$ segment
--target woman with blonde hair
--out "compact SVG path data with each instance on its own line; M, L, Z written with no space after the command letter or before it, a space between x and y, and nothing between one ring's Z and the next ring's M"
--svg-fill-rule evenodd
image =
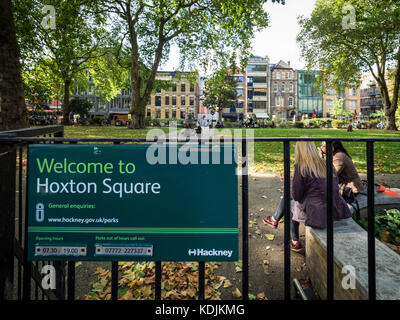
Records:
M314 142L310 141L297 141L295 149L295 159L294 174L291 183L291 193L292 201L291 210L292 215L291 230L292 232L291 249L297 252L302 251L302 247L298 239L298 227L300 222L308 226L325 229L327 224L326 209L326 161L320 157ZM338 180L335 169L333 167L333 183L332 187L333 193L333 206L332 210L334 221L351 217L351 213L346 203L339 193L338 186ZM274 216L270 216L264 219L264 223L276 229L279 220L283 217L283 210L278 208Z

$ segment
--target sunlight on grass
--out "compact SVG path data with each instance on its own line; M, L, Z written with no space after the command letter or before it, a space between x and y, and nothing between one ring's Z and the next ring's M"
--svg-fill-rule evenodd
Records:
M254 137L318 137L341 138L356 137L365 138L369 137L378 138L400 138L400 131L396 132L390 132L383 130L357 130L350 133L345 130L331 129L267 129L261 128L259 129L242 129L242 136L246 136L246 130L253 130ZM145 138L149 130L154 129L160 129L168 134L169 128L165 127L161 128L151 128L135 130L130 130L125 127L75 126L65 126L64 137L117 138ZM283 142L256 142L254 149L254 164L251 170L258 172L273 172L277 173L283 170ZM396 142L378 142L374 144L374 161L376 173L400 173L400 143ZM357 170L361 173L366 173L366 147L364 142L344 142L343 144L351 156L356 166ZM291 165L293 169L295 143L291 143ZM219 138L221 131L216 130L214 136ZM226 131L234 129L223 129ZM315 142L319 146L319 142Z

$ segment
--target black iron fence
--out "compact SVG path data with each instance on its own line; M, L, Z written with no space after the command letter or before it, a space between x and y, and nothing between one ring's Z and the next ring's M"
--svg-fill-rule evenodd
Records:
M83 143L111 143L115 144L130 143L145 143L176 142L176 139L114 138L63 138L63 126L55 126L43 128L4 132L0 133L0 147L1 199L3 206L0 225L6 226L0 236L0 256L5 273L0 275L1 284L4 288L0 293L0 298L10 298L14 295L16 299L39 299L39 290L43 299L75 299L75 261L69 261L66 268L65 262L56 261L52 262L56 269L57 281L57 288L55 292L41 289L41 275L39 271L40 264L27 261L26 238L27 228L25 224L24 200L26 180L24 182L23 163L24 147L30 144L47 143L61 144L66 143L74 144ZM298 141L325 141L327 146L327 256L327 300L334 300L334 271L332 197L333 170L332 157L332 142L338 138L311 138L265 137L267 138L237 139L230 139L228 143L237 142L241 144L242 222L242 294L244 300L248 299L249 288L248 198L249 194L248 181L248 142L283 142L284 170L284 221L290 221L290 143ZM375 228L374 209L374 142L400 142L398 138L341 138L340 141L350 141L365 142L367 154L368 209L368 288L370 301L376 299L375 241L374 232ZM290 231L290 223L284 223L284 300L291 300ZM118 261L113 261L111 271L111 299L118 300ZM161 301L162 261L157 261L155 267L155 299ZM202 301L205 297L205 262L199 262L199 272L198 299ZM199 139L197 143L225 143L224 139ZM14 257L17 258L17 278L14 282ZM15 284L13 288L7 288L7 281ZM178 142L193 142L193 140L187 139ZM17 291L10 295L10 291ZM15 226L15 217L18 222Z

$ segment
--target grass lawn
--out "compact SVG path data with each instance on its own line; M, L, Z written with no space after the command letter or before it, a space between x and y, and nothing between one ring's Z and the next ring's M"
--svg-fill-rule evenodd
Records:
M381 138L400 137L400 131L396 132L390 132L383 130L357 130L350 133L345 130L331 129L268 129L259 128L254 130L254 137L298 137L302 136L313 137L332 137L340 139L346 137L377 137ZM254 149L254 164L253 171L262 172L278 172L283 170L283 142L256 142ZM77 126L65 126L65 137L128 137L145 138L147 133L151 129L135 130L129 130L125 127ZM385 142L374 144L375 156L375 173L400 173L400 143L396 142L393 143ZM357 168L360 173L366 173L366 144L363 142L343 142L344 146L352 157ZM291 149L292 163L294 160L294 147L295 143L291 143ZM169 128L157 128L167 132ZM242 129L245 137L245 129Z

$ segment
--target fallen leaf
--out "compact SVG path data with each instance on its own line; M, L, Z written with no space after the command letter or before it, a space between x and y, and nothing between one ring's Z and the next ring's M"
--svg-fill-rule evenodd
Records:
M269 250L271 247L270 246L266 246L266 250Z
M265 210L266 209L263 208L259 209L259 212L261 212Z
M269 265L269 260L263 260L263 264L265 265Z
M232 296L238 298L242 297L242 295L239 289L237 287L235 291L232 291Z
M231 284L230 279L229 281L228 279L224 281L224 285L222 286L225 288L231 287L232 286L232 282Z
M268 240L273 241L275 237L273 234L267 234L265 235Z
M256 300L256 296L252 294L249 293L248 296L249 300Z
M257 294L257 299L262 300L267 300L266 296L265 296L264 292Z
M75 268L80 267L78 266L82 265L82 262L81 261L77 261L76 263L75 261Z
M386 230L382 230L380 234L380 239L385 242L389 242L390 238L390 232L389 232Z
M268 197L265 195L263 195L260 197L266 199Z

